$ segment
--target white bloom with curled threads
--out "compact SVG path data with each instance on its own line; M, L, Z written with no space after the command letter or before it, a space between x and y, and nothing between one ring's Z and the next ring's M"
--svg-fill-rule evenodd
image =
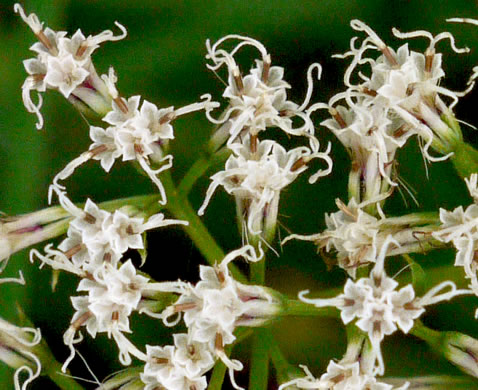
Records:
M334 298L326 299L314 299L304 298L309 291L304 291L299 294L299 298L304 302L313 304L318 307L324 307L328 306L337 307L341 312L342 321L347 324L357 318L355 325L368 334L376 357L377 364L373 373L383 375L384 371L384 364L380 344L384 337L391 334L399 327L404 333L408 333L413 326L414 321L425 311L424 307L443 301L449 300L456 296L472 294L472 290L458 290L453 282L447 281L441 283L431 289L422 297L416 297L412 286L408 285L397 290L398 284L395 280L387 276L384 269L385 257L390 245L400 245L390 235L381 248L369 277L356 280L358 281L347 280L343 293Z
M301 106L287 100L287 90L291 86L283 80L284 69L276 66L271 66L271 58L264 46L258 41L248 37L237 35L229 35L222 38L212 45L208 39L206 43L208 53L206 57L213 62L206 66L214 72L224 65L228 68L228 84L222 96L230 102L225 112L219 119L215 119L208 115L209 120L214 123L224 125L218 130L218 134L224 132L223 137L229 147L236 141L241 132L245 131L253 137L256 137L258 133L270 127L277 127L289 134L297 135L314 134L313 124L303 110L308 105L312 92L312 71L317 68L318 78L320 78L321 68L319 64L312 64L307 73L308 88L305 100ZM256 64L244 78L234 58L240 49L247 46L255 47L259 52L262 58L256 60ZM228 52L223 47L228 41L239 41L234 48ZM299 117L304 122L302 126L293 128L292 117Z
M174 325L179 321L170 322L168 318L178 313L184 313L184 321L188 329L188 343L197 343L213 353L215 359L219 358L227 365L233 386L237 389L241 388L234 382L234 371L240 370L244 367L240 361L229 359L224 350L225 346L232 343L236 338L233 332L237 326L260 326L276 315L280 309L280 302L270 294L268 290L260 286L251 286L242 284L234 280L228 269L228 263L238 257L242 257L249 261L258 261L263 256L262 252L257 254L251 245L246 245L240 249L230 252L218 266L213 267L201 266L200 271L201 280L194 286L190 286L183 291L175 304L167 308L162 314L163 322L169 326Z
M98 108L101 112L112 98L108 93L108 88L96 72L91 59L92 54L103 42L120 40L126 37L126 31L124 27L115 21L116 26L121 29L122 34L115 36L111 31L107 30L95 36L85 37L79 29L71 38L66 37L66 32L56 32L48 28L43 29L43 25L35 14L26 15L18 2L13 8L32 30L39 41L30 47L37 55L35 61L27 60L23 63L29 75L22 87L22 94L25 106L29 112L35 113L38 118L37 128L40 129L43 125L43 119L40 112L42 101L40 94L37 104L33 103L30 95L32 91L43 92L47 89L55 89L61 92L65 98L73 97L73 102L80 101L94 110Z
M78 167L91 159L98 160L105 171L109 172L115 160L121 157L123 161L137 161L160 192L162 205L166 203L166 193L163 185L158 175L162 172L172 167L173 156L166 153L167 142L175 137L171 122L177 118L196 111L204 110L209 111L218 106L216 102L211 102L209 95L202 95L203 101L175 109L171 107L160 109L148 101L143 101L140 109L140 96L134 96L126 100L118 96L112 103L112 110L102 119L112 125L105 129L94 126L90 126L90 138L94 141L88 150L72 161L54 177L52 187L61 190L66 188L58 182L71 176Z
M409 50L407 43L395 51L386 45L370 27L358 20L351 20L352 29L364 32L368 35L357 48L356 38L351 39L350 51L336 57L345 58L351 56L353 61L346 72L344 80L348 90L344 93L337 95L347 99L347 103L353 109L357 106L368 106L377 105L383 107L391 118L400 117L407 125L405 132L418 135L425 143L423 154L430 161L439 161L449 157L450 146L461 139L461 135L441 120L442 113L453 120L452 108L464 93L453 92L439 84L445 74L442 67L442 55L436 53L435 45L442 40L448 39L453 50L458 53L469 52L468 48L461 49L456 47L453 36L446 31L435 36L426 31L416 31L404 34L393 28L393 34L397 37L403 39L423 37L429 40L429 44L424 54ZM370 49L379 51L383 54L376 59L368 58L364 55ZM371 74L368 76L356 68L366 63L371 69ZM445 156L433 157L428 151L431 145ZM357 70L362 83L354 84L352 78ZM449 99L452 103L448 105L441 98Z
M433 233L433 237L440 241L447 243L453 243L457 251L455 259L455 265L463 267L467 278L471 279L473 287L478 283L477 273L478 267L477 257L478 245L478 220L477 187L478 174L473 174L465 180L469 191L475 202L476 203L469 205L465 210L461 205L452 211L448 211L444 209L440 209L440 214L441 228Z
M330 390L404 390L408 389L408 383L396 388L389 384L378 382L374 375L362 372L359 362L346 363L341 361L337 363L332 360L327 367L327 372L322 375L319 379L315 377L306 366L300 365L307 376L291 380L279 386L279 390L292 389L296 388L303 389Z
M214 174L211 178L212 182L209 187L204 201L197 214L202 215L217 187L221 185L230 194L234 195L239 204L238 213L241 219L245 219L248 230L251 234L261 233L265 218L276 218L278 210L280 191L294 181L300 173L307 169L307 163L314 158L320 158L326 161L329 166L326 170L320 171L311 178L313 182L317 177L328 174L331 169L331 161L328 152L320 153L312 150L307 147L300 147L287 151L279 144L271 140L265 140L258 143L256 150L251 151L246 140L245 144L236 143L231 146L233 153L226 162L225 170Z

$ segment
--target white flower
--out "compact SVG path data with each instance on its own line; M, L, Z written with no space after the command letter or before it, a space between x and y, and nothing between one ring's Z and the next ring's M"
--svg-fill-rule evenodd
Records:
M176 362L184 367L187 374L192 377L200 375L213 367L214 363L214 359L208 344L190 340L190 337L186 334L173 334L176 349L174 357Z
M414 320L418 318L424 311L424 307L442 301L448 300L456 296L470 294L471 290L458 290L453 282L444 282L431 289L422 297L416 298L412 286L408 285L397 291L398 283L386 275L384 268L385 258L389 245L399 245L390 235L385 241L378 255L373 268L368 278L362 278L356 281L347 280L343 293L334 298L326 299L308 299L303 296L309 292L305 290L299 294L299 298L304 302L313 304L318 307L334 306L341 310L341 317L345 325L357 317L356 326L368 333L378 364L374 372L382 375L384 371L384 365L380 345L385 335L391 335L398 327L406 334L412 328ZM449 291L443 292L448 287Z
M71 55L64 57L49 57L47 64L47 71L44 82L51 87L57 88L67 99L73 91L80 85L81 85L89 74L89 72L76 62Z
M241 206L238 210L238 215L246 214L247 228L253 235L262 232L263 219L270 215L277 216L280 191L295 180L299 174L307 168L305 163L316 157L322 158L330 164L329 169L320 172L327 175L330 171L331 163L327 153L315 153L306 147L298 147L287 152L282 146L271 140L265 140L258 143L256 151L251 151L247 145L236 143L231 146L233 153L226 162L225 170L217 173L211 177L212 182L209 187L203 204L197 213L202 216L216 188L220 185L230 194L235 196Z
M228 75L228 84L223 94L229 101L229 106L223 116L218 120L208 117L213 123L225 125L218 131L227 130L227 145L230 147L244 128L252 137L269 127L277 127L289 134L298 135L313 134L314 130L313 125L308 116L303 113L303 109L308 105L312 91L312 70L317 68L320 79L321 68L319 64L313 64L308 70L308 89L306 99L300 107L296 104L287 100L287 90L291 86L283 80L284 68L272 66L270 56L263 45L259 42L251 38L238 35L229 35L222 38L211 46L209 39L206 43L208 53L206 57L214 62L208 68L215 71L223 65L227 65ZM253 46L260 52L262 59L256 61L256 66L251 69L249 74L243 78L234 57L240 48L246 46ZM238 40L236 47L229 52L220 47L229 40ZM294 129L291 119L294 115L299 117L305 122L302 126Z
M472 204L464 210L462 206L458 207L451 212L444 209L440 209L440 221L442 222L441 229L433 233L433 237L440 241L448 243L451 241L457 250L455 261L455 265L464 267L466 277L471 279L476 282L478 265L476 259L476 252L478 249L478 204ZM465 181L472 197L475 197L477 175L475 174Z
M393 28L394 35L400 38L426 37L430 42L424 54L410 51L407 44L400 47L396 52L385 44L370 27L358 20L351 20L351 27L358 31L363 31L369 36L363 40L361 46L356 48L356 37L351 42L351 50L340 57L352 56L353 60L346 72L344 80L348 88L347 92L337 95L337 100L344 97L352 110L362 107L371 107L376 105L382 108L390 119L399 117L407 126L405 133L407 138L413 134L419 135L426 143L423 149L424 156L430 161L438 161L449 157L450 145L461 139L461 135L451 128L441 120L440 114L452 116L451 110L462 94L450 91L439 84L444 74L441 64L441 54L436 54L435 47L438 42L448 38L454 51L459 53L468 52L467 48L459 49L455 46L453 36L449 33L442 33L435 36L425 31L419 31L408 33L402 33ZM351 80L357 67L366 63L372 70L370 77L360 72L361 83L355 86ZM377 60L364 57L368 49L379 50L382 54ZM431 156L428 150L431 145L446 156L440 157ZM441 96L451 99L453 103L448 107L441 98Z

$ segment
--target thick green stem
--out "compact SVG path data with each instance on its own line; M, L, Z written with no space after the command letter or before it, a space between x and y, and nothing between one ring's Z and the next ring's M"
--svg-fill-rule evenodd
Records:
M187 198L184 194L179 194L175 187L169 172L166 172L162 178L162 181L168 195L168 202L165 207L178 219L188 221L188 225L182 227L189 236L209 264L213 265L221 261L225 256L224 252L217 243L200 219ZM230 264L229 269L236 280L240 282L247 282L246 278L234 264Z
M478 151L468 144L463 142L456 145L453 156L452 155L451 160L460 177L465 178L469 177L473 173L478 173Z
M263 328L258 328L255 332L252 343L251 360L250 362L251 366L249 374L249 389L262 390L266 390L268 385L269 373L268 375L269 367L269 351L271 338L268 332L271 330Z
M327 307L319 308L307 303L305 303L299 300L285 300L283 304L283 309L280 316L299 316L324 317L339 318L340 313L338 309L334 307Z
M47 373L48 377L62 390L85 390L82 386L72 378L66 375L61 373L61 366L57 361L55 364L50 366Z

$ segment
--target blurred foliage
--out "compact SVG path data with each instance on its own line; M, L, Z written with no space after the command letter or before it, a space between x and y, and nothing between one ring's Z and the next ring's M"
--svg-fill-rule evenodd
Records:
M392 26L404 31L423 29L436 33L446 30L453 32L459 45L474 48L469 55L457 55L443 42L438 47L444 53L445 85L452 89L463 90L473 65L478 64L478 27L446 24L447 17L478 17L478 2L467 0L434 2L422 0L298 0L253 0L249 1L189 0L138 1L106 0L97 1L37 0L23 3L27 13L34 12L52 29L73 32L80 28L87 35L113 28L116 20L128 28L128 37L123 41L106 44L94 54L97 70L104 73L113 64L119 78L119 89L125 97L137 94L161 106L180 106L197 100L201 94L210 93L219 100L224 85L205 66L205 39L215 40L229 33L245 34L260 40L272 54L273 64L285 67L285 78L292 86L291 99L299 103L305 95L307 66L313 62L320 62L324 68L322 80L316 83L313 101L326 101L343 88L342 78L347 62L331 58L331 54L345 52L354 33L349 26L350 19L358 18L370 25L393 47L402 44L390 34ZM2 0L0 4L1 81L0 106L0 177L1 183L0 210L11 215L27 212L46 206L46 191L55 173L89 146L88 124L58 93L47 93L42 111L46 121L44 130L37 132L34 125L36 118L23 108L20 89L25 75L21 61L31 56L28 49L35 37L13 12L13 2ZM0 285L0 309L2 317L15 321L15 303L19 303L39 328L61 362L69 352L62 342L62 335L73 312L68 296L75 293L76 279L62 274L56 293L52 293L49 285L51 271L30 265L26 251L11 257L5 276L16 275L18 269L24 270L28 286ZM324 227L324 213L335 211L334 198L345 198L349 160L343 148L333 141L334 173L310 187L304 177L286 190L281 197L282 238L290 231L306 234L315 233ZM307 364L314 373L320 373L331 358L340 358L345 348L345 335L341 323L316 319L301 320L299 332L296 319L287 319L273 328L291 364ZM345 275L339 270L327 271L311 243L291 242L281 249L281 258L271 257L267 276L268 285L294 296L301 288L314 290L342 285ZM429 167L429 180L424 180L425 169L416 144L412 143L399 153L400 174L416 190L421 210L435 210L470 203L465 187L447 161ZM91 197L99 201L154 191L153 186L129 165L118 163L107 177L95 162L80 168L67 183L71 195L78 201ZM201 258L180 228L150 233L150 256L144 270L159 280L195 279ZM397 334L385 340L386 375L395 376L454 373L459 372L443 359L434 355L415 338ZM197 156L212 129L201 113L175 122L174 176L180 178ZM455 303L436 306L423 320L432 328L464 331L478 338L478 325L473 318L474 305L471 300L457 299ZM237 248L241 242L236 228L224 229L235 217L234 202L219 190L205 214L205 222L225 250ZM121 368L117 361L117 349L104 335L93 342L88 338L79 348L100 379ZM170 331L154 320L136 317L132 320L133 342L153 344L171 343ZM477 92L473 91L456 106L458 119L478 125ZM453 251L421 255L418 259L424 269L452 261ZM397 193L387 206L388 214L403 214L418 208L408 199L408 209ZM201 203L209 181L205 176L194 188L190 198L196 208ZM12 371L0 365L1 388L12 388ZM71 367L76 375L89 377L77 358ZM476 132L466 128L465 137L477 146ZM48 381L37 381L31 389L53 388ZM412 48L424 50L426 43L423 39L409 43ZM256 54L252 51L243 57L245 69ZM247 351L246 347L237 349L241 360L247 362ZM332 136L317 128L323 144Z

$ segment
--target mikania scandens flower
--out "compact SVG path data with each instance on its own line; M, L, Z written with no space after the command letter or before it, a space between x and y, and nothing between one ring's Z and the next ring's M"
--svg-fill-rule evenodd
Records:
M402 125L396 124L401 130L397 138L408 138L405 133L417 134L425 143L423 150L424 156L430 161L437 161L448 158L457 142L461 142L462 137L457 126L450 126L447 121L456 121L451 110L462 94L448 90L440 84L445 74L442 68L442 55L436 52L436 45L440 40L448 39L453 50L458 53L468 52L468 48L460 49L455 46L453 36L445 31L435 36L425 31L402 33L393 28L394 35L403 39L423 37L429 40L429 44L424 54L409 50L407 43L395 51L386 45L370 27L358 20L352 20L351 25L355 30L365 32L368 36L362 42L360 46L356 47L356 37L351 41L351 50L339 57L352 57L352 62L346 72L344 80L348 90L340 95L347 100L347 104L353 110L357 107L371 107L376 105L386 110L389 118L398 118ZM353 84L352 77L359 66L366 63L371 69L371 75L366 75L360 70L360 84ZM370 49L379 51L383 54L376 59L366 57L365 53ZM444 156L438 157L432 156L428 150L430 146ZM451 100L451 104L446 104L442 97ZM442 120L442 114L446 119Z
M264 46L256 40L248 37L237 35L229 35L222 38L212 45L208 39L206 43L208 53L206 58L212 61L207 67L215 72L225 64L228 72L228 84L222 96L228 100L229 105L219 119L215 119L208 115L209 120L216 124L221 125L213 137L214 150L226 140L229 147L238 140L238 136L250 135L252 140L262 131L268 128L278 128L291 135L299 135L314 134L314 127L308 116L304 112L304 108L308 105L312 92L312 71L317 68L319 79L321 72L320 64L312 64L307 73L309 84L305 100L300 107L287 99L287 90L291 86L283 80L284 71L282 67L272 66L271 57ZM247 46L251 46L257 49L261 56L245 77L243 75L234 57L240 49ZM302 126L294 128L292 118L299 117L303 122ZM230 41L238 42L232 50L228 51L223 48Z
M316 379L306 365L300 365L306 375L305 377L298 377L284 383L279 388L280 390L297 388L302 389L333 390L404 390L408 388L408 382L399 387L395 387L377 380L373 371L375 357L370 344L366 339L364 335L358 333L348 338L347 349L343 357L340 361L331 360L327 367L327 371Z
M367 201L358 205L353 197L347 206L337 198L336 203L339 211L325 215L326 229L322 232L311 235L292 234L282 241L284 243L292 239L311 241L317 245L318 252L327 252L336 256L336 260L328 259L328 264L333 262L346 271L350 277L355 278L357 269L376 262L378 254L390 235L399 245L389 245L385 256L393 256L405 253L424 252L437 242L432 236L433 232L439 229L438 225L432 223L426 214L413 214L396 217L378 218L364 211Z
M144 99L140 107L140 96L133 96L126 100L120 97L112 103L112 110L102 119L111 126L104 128L90 125L90 137L93 142L88 150L72 161L61 171L56 175L53 181L53 187L63 191L65 187L58 182L66 179L74 173L75 169L91 159L98 160L105 171L109 172L115 161L121 157L123 161L136 161L145 172L158 189L162 197L161 203L166 204L166 195L164 187L158 176L162 172L172 167L173 156L167 153L168 141L174 138L173 128L171 122L178 117L197 111L203 110L209 111L218 105L210 100L210 95L203 95L204 101L192 104L176 109L172 107L161 109Z
M243 143L235 143L230 146L233 152L226 162L225 170L214 174L211 178L212 182L209 187L203 204L197 214L202 215L217 187L221 185L230 194L235 195L239 220L244 222L250 235L257 235L267 229L274 231L278 212L280 192L297 178L301 173L307 169L307 163L316 158L322 159L328 164L328 168L319 171L310 178L311 183L321 176L327 175L331 170L332 162L327 152L323 153L306 147L300 147L287 151L277 142L270 140L258 141L256 150L250 150L248 139ZM270 232L266 231L265 237L270 240Z
M201 389L207 389L207 381L204 374L214 366L215 360L208 344L192 341L187 334L173 334L175 346L169 345L164 347L146 346L147 352L147 360L141 378L146 385L145 389L155 389L157 385L167 389L189 390L190 388Z
M237 258L242 257L249 261L258 261L263 254L257 254L251 245L246 245L240 249L230 252L219 265L212 267L200 266L200 274L201 280L194 286L188 284L175 303L163 312L163 320L166 325L174 325L178 321L170 322L169 317L179 313L183 313L184 322L188 329L188 342L207 346L206 350L211 351L215 359L221 359L228 367L231 380L234 387L240 389L234 380L234 371L240 370L244 367L240 361L229 359L225 353L224 346L233 343L236 338L234 332L237 326L260 326L275 317L280 312L280 302L269 290L261 286L245 285L234 280L228 269L228 263Z
M465 209L461 205L452 211L448 211L444 209L440 209L440 218L441 224L440 229L432 234L438 240L447 243L453 243L453 246L458 250L455 259L455 265L463 267L467 278L471 279L473 286L478 284L477 274L478 266L476 259L478 247L478 213L477 184L478 174L472 174L469 178L465 179L469 191L475 202Z
M390 235L385 241L377 256L375 264L368 277L359 279L355 281L348 279L344 288L344 293L330 299L316 299L304 298L309 291L303 291L298 295L302 301L313 304L318 307L334 306L341 310L341 319L345 325L356 319L355 325L368 334L376 355L377 365L374 372L383 375L384 371L384 364L380 344L384 337L393 333L399 328L407 334L413 326L414 322L425 311L425 307L439 302L449 300L456 296L472 294L470 290L463 290L457 289L454 283L450 281L443 282L431 289L423 297L416 297L414 289L410 284L397 290L398 282L387 276L384 268L386 254L390 245L399 245Z
M0 273L6 267L9 257L13 254L23 249L40 242L52 239L65 233L68 227L71 217L63 208L56 206L27 214L12 216L8 216L4 215L0 216Z
M58 90L63 96L75 104L79 104L96 112L104 113L110 110L112 98L104 81L99 77L91 60L91 55L103 42L120 40L126 37L126 29L116 21L116 26L121 29L122 35L115 36L111 31L107 30L97 35L85 37L79 29L71 38L67 37L67 33L62 31L56 32L48 28L43 29L43 25L35 14L26 15L18 2L14 8L35 34L40 41L31 46L31 50L37 54L36 58L25 60L24 65L26 70L29 75L22 86L22 93L24 104L28 111L37 115L38 119L37 128L43 128L43 118L40 112L42 101L40 93L50 89ZM38 102L34 103L31 97L31 91L38 91Z
M112 213L101 209L92 201L88 198L83 210L72 203L64 192L55 189L64 210L73 218L70 223L66 239L61 242L57 249L53 249L51 243L45 247L46 255L42 255L38 250L31 250L30 259L38 258L41 262L54 268L73 273L82 277L96 268L100 268L106 263L116 266L124 253L129 249L144 249L142 234L148 230L175 224L188 224L188 222L179 220L165 219L163 214L159 213L151 216L145 221L143 217L134 217L130 214L138 213L136 209L125 207Z

